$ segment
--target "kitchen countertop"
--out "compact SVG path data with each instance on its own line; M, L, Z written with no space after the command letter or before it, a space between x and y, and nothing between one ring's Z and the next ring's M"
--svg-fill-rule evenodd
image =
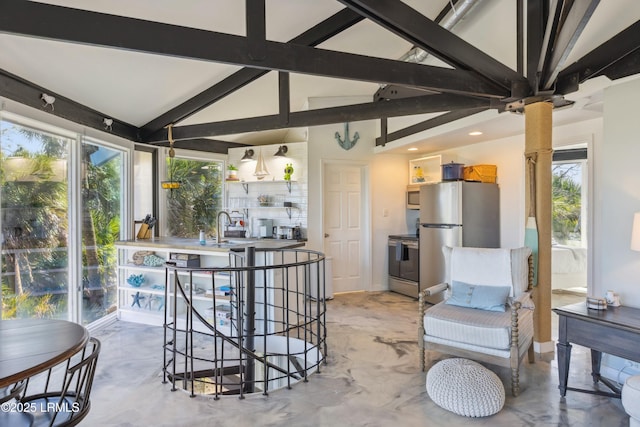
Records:
M227 238L222 243L218 244L209 240L206 245L200 245L197 239L192 239L169 237L158 237L160 238L124 240L115 242L116 246L141 247L153 247L167 249L171 249L192 251L213 252L244 251L245 248L253 246L259 251L264 251L295 248L304 246L304 241L281 239L262 239L240 238Z
M405 234L401 235L389 235L388 238L390 239L409 240L415 240L415 241L419 240L419 237L415 234Z

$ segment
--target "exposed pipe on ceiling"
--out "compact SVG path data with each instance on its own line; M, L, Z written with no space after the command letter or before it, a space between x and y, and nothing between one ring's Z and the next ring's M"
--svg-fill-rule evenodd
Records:
M457 4L455 8L452 2L451 5L452 13L439 24L444 28L450 30L462 20L471 10L475 6L483 0L463 0L459 6ZM402 56L399 60L409 62L419 63L424 61L429 55L429 53L418 47L415 46Z

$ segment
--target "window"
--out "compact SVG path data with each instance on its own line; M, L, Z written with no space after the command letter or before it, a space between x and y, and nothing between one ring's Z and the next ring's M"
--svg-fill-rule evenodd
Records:
M552 279L551 287L554 293L569 294L563 298L564 304L576 301L571 298L582 297L587 294L588 247L587 224L588 188L587 148L574 148L554 151L552 169ZM569 297L573 295L578 297Z
M0 120L0 167L2 262L2 288L0 311L2 318L29 317L66 319L86 324L97 321L116 310L116 288L117 258L114 243L120 238L124 212L124 188L127 150L59 129L50 131L41 130L51 127L21 118L13 119L13 115L7 114L12 120Z
M554 159L552 167L552 188L553 210L552 216L553 226L553 238L554 242L565 245L580 247L587 247L587 241L585 232L586 228L586 181L587 172L586 163L586 150L573 149L571 150L559 150L554 153Z
M166 158L167 175L169 179L180 183L180 188L174 189L162 190L166 198L167 226L167 236L198 239L199 230L204 230L207 235L212 235L216 233L217 227L216 221L218 212L222 209L223 201L223 180L224 162L219 160L200 160L183 157L176 157L172 159Z
M0 122L2 215L0 220L2 228L2 318L26 317L55 318L69 318L69 193L68 172L69 151L73 142L70 138L40 131L2 120Z
M134 219L139 223L148 215L158 218L157 197L158 178L157 157L157 148L148 148L140 145L136 147L134 154L133 189L135 200L133 201ZM138 227L134 232L134 236L138 233ZM154 232L158 229L155 227Z
M82 202L82 267L82 323L90 323L116 310L117 266L117 253L114 243L119 239L121 222L124 156L122 151L102 145L96 141L85 140L82 144Z

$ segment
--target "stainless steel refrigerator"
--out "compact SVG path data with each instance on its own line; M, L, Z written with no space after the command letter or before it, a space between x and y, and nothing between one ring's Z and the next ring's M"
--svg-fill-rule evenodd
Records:
M499 189L497 184L460 181L451 181L420 186L420 290L445 281L445 264L442 246L488 247L500 247L499 200ZM436 303L442 300L442 294L428 299L429 303Z

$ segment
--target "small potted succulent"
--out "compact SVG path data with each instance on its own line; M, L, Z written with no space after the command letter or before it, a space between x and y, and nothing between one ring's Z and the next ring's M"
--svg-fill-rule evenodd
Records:
M238 168L234 165L230 163L227 167L227 180L237 180L237 174Z

